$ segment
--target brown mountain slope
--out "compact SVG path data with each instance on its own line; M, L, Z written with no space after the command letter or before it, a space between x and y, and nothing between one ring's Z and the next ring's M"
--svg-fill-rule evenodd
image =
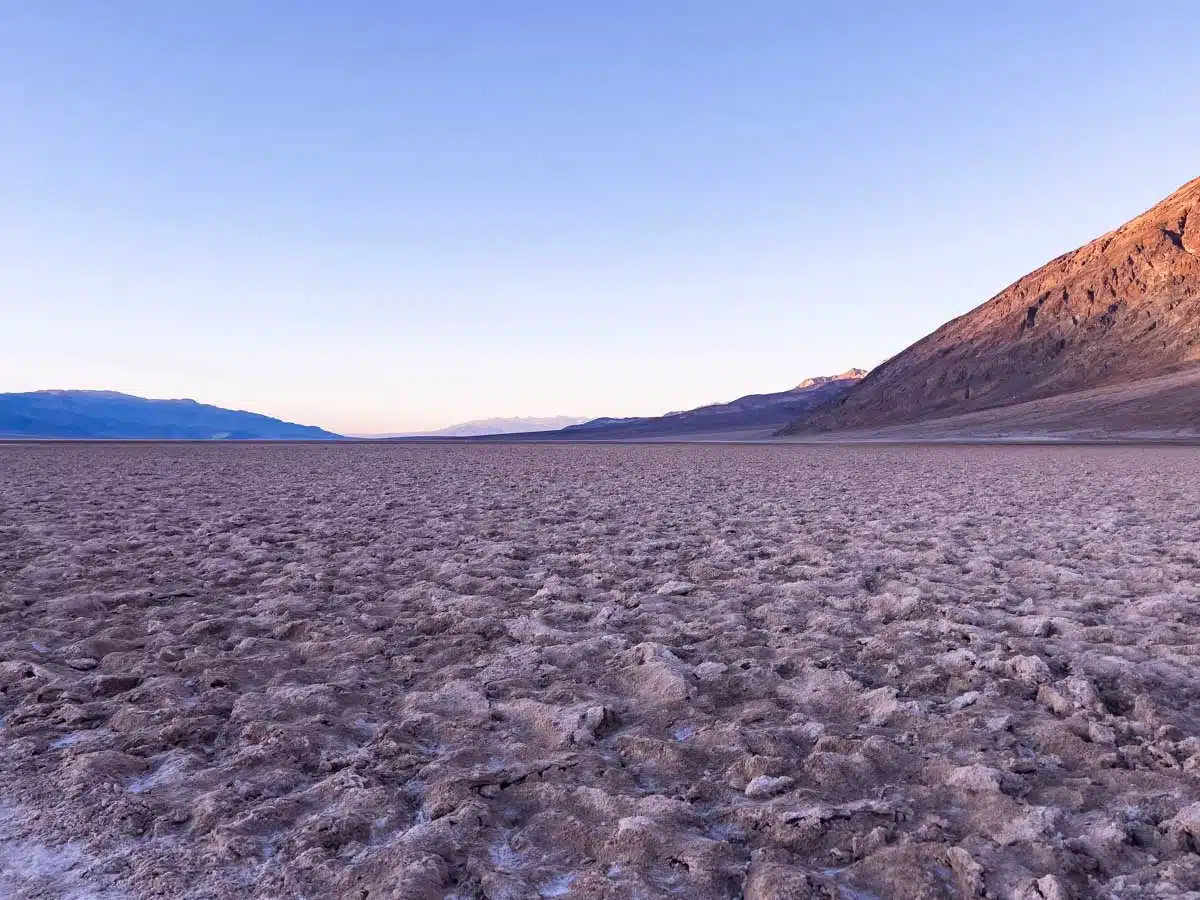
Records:
M1179 442L1194 443L1200 440L1200 366L1170 374L1066 393L1028 401L906 423L797 434L790 440L842 442L847 441L889 442L962 441L1060 441Z
M951 321L872 371L859 385L813 415L791 424L784 434L871 427L943 417L1158 376L1200 364L1200 179L1196 179L1127 224L1027 275L976 309Z

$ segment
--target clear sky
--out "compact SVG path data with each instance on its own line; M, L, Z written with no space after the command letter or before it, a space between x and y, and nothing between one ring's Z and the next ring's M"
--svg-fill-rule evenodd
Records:
M156 0L0 0L0 391L86 386L217 403L350 432L416 429L492 415L644 415L790 386L806 376L876 364L1045 261L1123 222L1200 173L1200 4L1194 0L945 2L628 0L214 1L191 3Z

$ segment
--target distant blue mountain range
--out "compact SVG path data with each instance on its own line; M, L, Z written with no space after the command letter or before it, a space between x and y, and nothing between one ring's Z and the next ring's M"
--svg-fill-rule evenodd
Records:
M296 424L250 412L226 409L186 399L153 400L111 391L51 390L25 393L0 394L0 437L80 439L235 440L330 440L341 436L317 427Z

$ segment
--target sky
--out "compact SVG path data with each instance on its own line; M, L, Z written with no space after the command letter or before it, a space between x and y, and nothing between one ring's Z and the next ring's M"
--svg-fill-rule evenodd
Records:
M497 415L649 415L791 386L807 376L873 366L1038 266L1135 216L1200 173L1200 2L1159 0L1152 13L1126 0L844 2L664 0L392 0L209 0L200 4L140 0L0 0L0 391L85 387L200 400L352 433L415 430Z

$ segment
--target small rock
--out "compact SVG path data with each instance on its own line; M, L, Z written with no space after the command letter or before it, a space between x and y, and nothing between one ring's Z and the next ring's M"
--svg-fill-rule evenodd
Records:
M722 663L714 661L707 661L696 666L694 670L696 676L701 679L705 680L717 677L725 673L729 669L726 665Z
M384 616L365 614L359 617L360 623L367 629L373 632L377 632L386 630L394 624L394 620Z
M616 716L609 708L602 705L594 705L581 709L575 706L562 711L555 719L554 726L559 733L563 744L590 745L595 741L598 733L615 722Z
M947 704L949 710L958 711L964 709L976 703L981 696L981 692L977 691L969 691L956 697Z
M889 829L882 826L876 826L864 835L859 833L852 840L852 854L855 859L861 859L871 855L884 847L888 844L890 837Z
M937 664L942 670L955 674L964 674L977 666L978 658L976 654L964 648L960 648L945 653L938 657Z
M1026 655L1011 658L1007 662L1008 673L1017 681L1033 686L1044 684L1051 680L1051 673L1045 661L1036 656Z
M1046 836L1059 833L1065 813L1057 807L1023 806L1010 817L999 819L988 832L988 836L1004 847L1022 843L1031 843L1043 840Z
M659 644L647 642L634 646L622 656L628 664L623 668L634 691L645 699L655 703L676 703L684 701L690 696L691 690L689 679L693 677L692 669L667 648Z
M655 829L655 824L653 820L644 816L630 816L621 818L618 822L617 833L619 836Z
M787 776L774 777L766 775L761 775L752 779L747 785L744 794L751 799L767 799L785 791L794 785L794 779Z
M984 869L972 856L969 852L961 847L952 847L947 852L947 860L958 884L960 896L965 897L985 897Z
M882 687L865 693L862 697L863 706L869 722L873 725L880 726L888 724L892 719L901 714L916 715L920 714L920 706L914 701L899 701L898 692L894 687Z
M109 698L137 687L141 682L141 677L134 675L106 675L98 677L92 675L90 685L93 695L100 698Z
M1039 687L1037 698L1038 703L1057 715L1062 716L1070 715L1075 709L1075 705L1055 688L1047 684L1043 684Z
M674 580L670 580L657 589L657 594L665 596L684 596L689 594L696 590L696 585L689 582Z
M954 768L947 778L947 783L966 792L975 793L1001 793L1002 774L993 768L978 764Z
M1079 708L1100 712L1104 710L1103 703L1093 684L1088 679L1081 676L1072 676L1063 680L1059 686L1062 693L1069 698Z
M1193 803L1183 809L1163 824L1177 849L1200 853L1200 803Z
M99 662L95 659L90 657L78 657L80 658L71 659L66 662L66 665L74 669L82 671L88 671L96 668Z
M748 870L744 893L745 900L780 900L780 898L804 898L821 896L818 884L801 868L793 865L774 862L766 858L762 851L755 851L755 857L764 856L752 860Z
M1032 636L1039 637L1048 637L1053 635L1054 631L1054 625L1048 617L1041 616L1030 619L1026 626L1026 633Z
M1113 728L1095 721L1090 721L1088 727L1088 732L1090 740L1095 744L1101 745L1112 746L1116 744L1116 734Z
M1037 880L1027 888L1022 896L1022 900L1070 900L1070 896L1062 882L1056 875L1045 875Z

